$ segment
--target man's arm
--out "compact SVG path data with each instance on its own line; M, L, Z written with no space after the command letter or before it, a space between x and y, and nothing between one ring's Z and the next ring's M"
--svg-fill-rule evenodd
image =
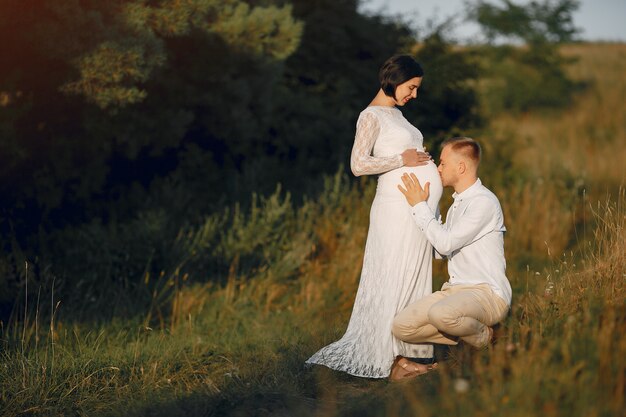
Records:
M484 235L488 230L486 227L492 220L495 213L493 206L489 200L484 198L478 198L474 200L461 217L455 217L454 223L451 227L439 224L435 219L430 208L425 202L421 202L412 208L413 217L416 222L436 251L443 255L449 255L455 251L471 243Z
M412 207L412 212L414 219L436 251L443 255L448 255L472 242L483 235L485 227L492 219L495 214L495 208L490 200L486 198L478 198L473 201L461 218L457 219L452 227L445 227L438 222L426 202L429 195L429 182L422 188L415 174L403 174L402 180L406 188L398 187Z

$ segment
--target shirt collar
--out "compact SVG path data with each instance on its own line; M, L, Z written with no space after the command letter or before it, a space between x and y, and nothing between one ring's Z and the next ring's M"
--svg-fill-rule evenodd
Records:
M478 177L474 184L465 190L463 192L459 193L454 192L452 196L454 200L463 200L461 199L470 197L478 191L482 184L481 180Z

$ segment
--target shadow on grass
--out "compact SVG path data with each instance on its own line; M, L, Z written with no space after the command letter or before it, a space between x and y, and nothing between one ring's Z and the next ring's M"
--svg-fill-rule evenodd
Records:
M406 383L398 384L389 383L387 379L371 379L355 377L320 366L308 367L301 366L287 369L288 379L284 375L267 375L261 380L254 379L249 382L243 379L235 378L219 392L192 393L184 396L165 398L153 398L98 415L110 417L116 416L187 417L201 416L205 417L292 416L340 416L355 417L403 415L403 410L410 409L409 398L431 398L436 395L440 377L434 372Z

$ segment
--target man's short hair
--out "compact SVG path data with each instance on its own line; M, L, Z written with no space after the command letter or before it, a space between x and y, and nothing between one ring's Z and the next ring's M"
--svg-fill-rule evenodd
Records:
M480 162L482 154L481 148L478 142L471 138L467 137L454 137L445 140L441 145L441 149L447 146L450 146L452 150L459 153L468 158L474 162L475 162L477 166Z

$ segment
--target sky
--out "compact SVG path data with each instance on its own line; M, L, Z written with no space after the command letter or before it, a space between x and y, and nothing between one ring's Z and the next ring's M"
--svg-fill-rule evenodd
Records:
M417 22L416 27L424 26L428 20L432 19L436 22L442 22L447 18L453 16L459 16L455 21L459 23L452 34L461 42L465 41L478 40L478 26L470 23L461 23L461 17L464 10L464 3L468 0L361 0L361 10L366 11L381 11L385 14L394 15L402 15L405 20ZM626 42L626 0L580 0L580 7L573 15L574 25L582 30L577 36L583 40L594 41L619 41ZM499 1L492 0L488 3L496 5L503 4ZM520 4L528 3L528 1L514 1Z

